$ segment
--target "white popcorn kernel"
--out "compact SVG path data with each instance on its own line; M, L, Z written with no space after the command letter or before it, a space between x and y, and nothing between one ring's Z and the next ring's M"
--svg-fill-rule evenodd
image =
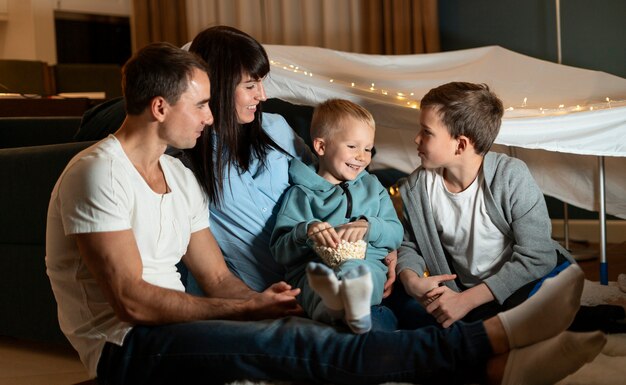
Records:
M336 248L325 246L314 245L314 250L320 257L325 264L332 268L334 268L340 265L345 261L349 259L364 259L367 247L367 243L363 240L359 240L355 242L349 242L342 239Z

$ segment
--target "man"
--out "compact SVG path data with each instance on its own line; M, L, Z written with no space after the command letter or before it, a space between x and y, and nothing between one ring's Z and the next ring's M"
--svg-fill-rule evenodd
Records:
M127 116L120 130L74 157L61 175L51 195L48 217L46 266L58 305L60 326L91 374L102 384L219 383L245 378L345 383L379 383L389 381L442 382L480 381L486 377L499 383L506 376L519 380L519 373L552 357L565 368L543 381L548 383L574 370L597 354L605 342L602 333L590 335L558 334L577 309L582 281L575 275L561 277L523 305L524 309L474 324L458 323L446 331L430 328L401 332L373 332L358 336L300 318L295 322L293 317L254 322L248 320L272 319L299 312L295 299L299 291L280 281L261 293L255 293L230 273L209 228L207 203L194 176L179 161L164 154L166 147L187 148L193 146L205 127L213 122L208 104L211 86L202 61L191 54L163 42L142 48L123 68L123 85ZM207 297L195 297L185 293L175 265L182 259L197 279ZM567 305L555 306L565 321L551 323L545 328L529 333L537 318L552 318L539 307L543 300L556 298ZM574 348L562 352L563 345Z
M128 115L120 129L113 135L84 151L71 161L55 187L49 209L47 244L47 267L60 309L61 326L87 366L91 375L95 374L97 359L106 342L121 344L133 324L161 324L213 318L265 318L285 315L296 309L295 291L282 282L262 293L253 292L230 273L208 228L207 203L191 172L177 160L163 154L168 145L180 148L192 147L204 129L213 119L209 106L210 84L204 62L192 55L172 46L158 44L146 48L124 68L124 87ZM183 254L185 262L201 273L203 289L213 298L186 296L179 275L174 266ZM65 238L62 232L75 235Z

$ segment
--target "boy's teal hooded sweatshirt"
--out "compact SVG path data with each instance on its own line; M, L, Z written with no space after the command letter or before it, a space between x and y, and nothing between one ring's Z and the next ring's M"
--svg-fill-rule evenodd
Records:
M388 192L375 176L363 171L354 180L345 182L339 185L334 185L317 174L313 166L308 166L294 158L290 163L289 174L292 187L287 191L277 217L270 245L275 259L286 267L287 271L286 281L300 288L299 280L304 279L307 262L314 261L321 262L307 243L307 227L313 221L324 221L336 226L363 218L367 220L369 225L366 259L374 280L374 291L378 290L375 276L380 275L382 279L381 288L385 281L387 269L382 260L389 252L398 248L402 242L403 228L397 216ZM342 271L341 266L335 270L340 279ZM378 297L382 300L382 288Z

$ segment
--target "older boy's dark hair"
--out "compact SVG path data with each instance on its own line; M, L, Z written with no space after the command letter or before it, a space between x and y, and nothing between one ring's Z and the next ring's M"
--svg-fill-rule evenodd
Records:
M432 89L422 98L420 106L422 110L427 107L434 107L453 138L463 135L471 140L477 153L483 155L488 152L499 131L504 110L502 102L489 88L486 84L477 84L465 82L451 82Z
M152 99L159 96L163 97L169 104L175 104L186 90L194 69L199 69L208 73L207 64L200 58L194 54L168 43L162 42L150 44L141 49L126 62L122 69L122 87L124 95L126 112L130 115L139 115L149 106Z

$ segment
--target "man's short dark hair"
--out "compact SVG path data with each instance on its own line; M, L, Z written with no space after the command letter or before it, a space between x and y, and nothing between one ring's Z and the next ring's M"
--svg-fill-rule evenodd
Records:
M126 112L131 115L141 114L149 105L152 99L159 96L163 97L169 104L175 104L186 90L193 71L196 68L208 73L206 63L196 55L186 51L169 43L162 42L150 44L141 49L126 62L122 69L122 87L125 99Z

